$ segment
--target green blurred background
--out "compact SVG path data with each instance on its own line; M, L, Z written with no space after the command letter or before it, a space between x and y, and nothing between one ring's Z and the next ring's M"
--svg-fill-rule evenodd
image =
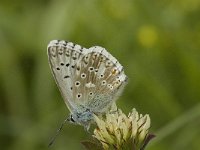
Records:
M52 76L49 67L46 52L46 48L49 41L55 39L64 39L81 45L88 48L95 45L103 46L118 59L125 69L126 74L129 78L129 82L123 94L118 101L118 105L123 111L127 113L134 107L141 113L150 115L152 123L151 132L157 136L147 148L149 150L196 150L200 149L200 53L200 1L198 0L125 0L107 0L103 1L93 0L54 0L49 1L45 0L31 0L5 1L1 0L0 3L0 150L42 150L47 149L48 143L58 127L68 114L68 110L64 103ZM79 142L90 137L82 127L69 124L65 124L64 128L51 149L62 150L79 150L84 149Z

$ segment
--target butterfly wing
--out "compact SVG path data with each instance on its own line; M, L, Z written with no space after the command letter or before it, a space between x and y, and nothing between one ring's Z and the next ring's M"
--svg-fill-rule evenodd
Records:
M79 59L76 63L75 68L76 68L75 83L79 83L75 86L74 90L74 94L73 97L76 97L77 102L75 103L80 103L85 107L87 107L91 111L95 113L102 113L106 111L117 98L119 96L123 89L126 83L127 77L124 73L122 65L108 52L103 48L98 46L94 46L94 47L89 48L84 56Z
M75 73L75 65L78 60L82 58L87 49L84 48L79 45L71 43L71 42L55 40L54 40L50 42L47 48L49 50L47 50L50 67L52 71L54 77L60 91L69 110L72 111L77 107L76 104L76 102L74 100L73 93Z
M70 111L76 111L83 112L86 108L95 113L101 113L106 111L121 93L126 82L127 77L124 73L123 68L119 62L109 53L103 48L98 46L95 46L88 49L83 48L79 45L74 44L70 42L54 40L49 43L48 48L48 53L50 65L55 79L58 86L66 104Z

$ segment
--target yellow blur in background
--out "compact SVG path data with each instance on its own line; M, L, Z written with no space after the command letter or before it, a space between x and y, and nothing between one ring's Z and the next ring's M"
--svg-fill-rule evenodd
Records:
M138 34L138 39L140 44L145 47L148 48L153 47L156 43L157 45L158 36L157 32L155 28L147 25L143 25L145 26L141 26L139 29Z

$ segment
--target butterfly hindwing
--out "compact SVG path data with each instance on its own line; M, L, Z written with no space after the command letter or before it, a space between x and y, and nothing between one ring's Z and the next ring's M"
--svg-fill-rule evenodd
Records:
M120 95L118 91L122 91L123 88L125 83L126 77L124 73L123 68L115 58L103 48L98 46L95 46L90 48L86 54L78 61L77 60L75 67L79 69L78 70L76 75L75 82L81 83L73 90L75 90L74 94L78 94L73 96L76 97L76 103L79 103L87 107L93 112L101 113L106 111L111 104L115 101L117 96Z

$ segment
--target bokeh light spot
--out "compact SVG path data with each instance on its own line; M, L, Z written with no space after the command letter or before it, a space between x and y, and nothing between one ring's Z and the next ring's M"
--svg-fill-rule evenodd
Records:
M141 27L140 28L138 32L138 39L140 44L145 47L152 47L156 44L158 37L157 31L156 31L155 27L146 25Z

